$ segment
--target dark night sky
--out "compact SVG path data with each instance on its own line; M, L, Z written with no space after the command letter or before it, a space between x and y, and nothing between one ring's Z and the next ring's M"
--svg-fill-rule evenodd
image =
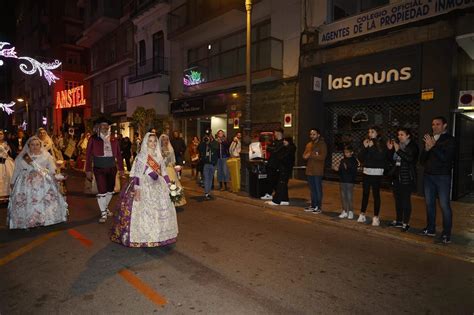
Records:
M15 13L14 11L15 1L11 0L2 0L0 3L0 41L5 41L9 42L13 44L14 39L15 23Z

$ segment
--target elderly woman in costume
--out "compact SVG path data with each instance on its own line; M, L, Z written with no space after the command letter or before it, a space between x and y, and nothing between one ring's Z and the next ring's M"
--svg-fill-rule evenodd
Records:
M10 200L8 207L8 223L10 229L26 229L39 226L47 226L67 221L68 206L64 198L59 191L55 176L56 166L53 158L44 148L41 141L37 136L30 137L22 150L15 160L15 168L11 183L13 187Z
M176 162L175 153L173 148L170 142L169 136L165 134L162 134L159 139L159 144L162 156L165 162L167 172L170 179L173 182L179 187L183 187L180 182L175 168L176 166ZM184 194L179 201L174 205L178 207L187 204ZM181 165L176 167L181 168Z
M164 160L161 154L156 134L147 133L142 142L140 151L134 161L130 174L130 182L124 188L121 194L120 207L116 215L111 235L112 241L128 247L154 247L167 245L176 242L178 230L176 211L170 197L170 191L168 186L170 182Z
M7 142L5 138L5 134L3 130L0 130L0 203L8 200L11 191L10 184L11 178L13 174L14 167L14 163L11 157L12 152L10 147Z
M112 198L114 191L117 171L117 167L121 176L124 176L123 160L121 155L118 141L115 137L111 135L110 128L111 122L105 118L101 117L94 122L97 133L89 139L86 151L86 179L92 182L94 176L97 183L97 200L101 214L99 223L106 223L107 217L113 215L109 210L109 204Z

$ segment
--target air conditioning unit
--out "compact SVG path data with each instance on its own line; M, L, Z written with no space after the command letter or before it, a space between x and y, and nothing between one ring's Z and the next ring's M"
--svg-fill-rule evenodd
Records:
M460 91L459 93L458 104L458 108L463 109L474 109L474 90L468 90L464 91Z

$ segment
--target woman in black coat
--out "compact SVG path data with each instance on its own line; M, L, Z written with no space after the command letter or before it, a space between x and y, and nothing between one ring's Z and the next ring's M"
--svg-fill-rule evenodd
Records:
M397 131L398 142L392 139L387 142L388 153L387 156L392 166L388 174L391 176L396 209L396 220L389 225L396 227L401 227L404 232L408 231L411 212L411 195L416 189L416 167L419 150L415 142L409 129L400 127Z

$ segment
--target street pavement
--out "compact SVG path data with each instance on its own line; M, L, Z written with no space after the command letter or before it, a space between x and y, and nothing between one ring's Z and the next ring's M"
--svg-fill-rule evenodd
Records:
M454 243L448 246L438 244L432 239L419 236L415 233L423 223L418 214L413 215L414 232L406 233L383 226L378 228L336 218L338 208L337 185L325 182L325 212L321 215L304 213L301 208L308 197L304 182L292 181L290 185L291 206L273 208L243 194L215 191L213 201L204 201L201 190L186 174L183 179L188 204L178 210L179 235L177 244L169 247L144 249L128 248L108 241L110 224L97 224L98 212L94 197L82 194L84 179L81 173L71 173L68 179L70 214L69 223L23 231L10 231L5 227L6 205L0 208L0 314L206 314L472 314L474 310L474 267L472 259L472 210L469 205L456 207L455 214L461 213L468 222L455 222ZM383 219L390 220L389 193L383 193Z

